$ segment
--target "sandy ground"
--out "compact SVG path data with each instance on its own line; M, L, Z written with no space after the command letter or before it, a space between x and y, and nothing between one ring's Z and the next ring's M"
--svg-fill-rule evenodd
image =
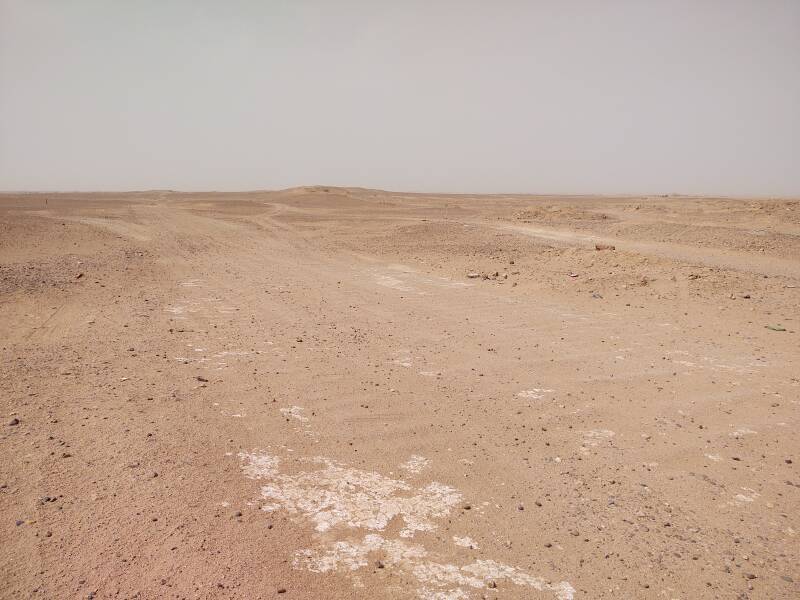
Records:
M4 598L417 598L428 600L495 598L796 598L800 596L800 499L798 395L800 391L800 202L717 199L424 196L353 189L304 188L272 193L230 194L3 195L0 199L0 596Z

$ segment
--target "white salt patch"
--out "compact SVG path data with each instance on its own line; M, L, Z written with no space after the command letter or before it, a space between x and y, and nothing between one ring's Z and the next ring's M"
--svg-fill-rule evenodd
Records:
M729 436L735 438L740 438L746 435L750 435L757 434L757 432L746 428L741 428L729 433Z
M431 531L437 528L435 520L446 518L463 497L458 490L437 482L418 488L376 473L353 468L323 457L296 461L320 465L319 469L291 474L279 473L279 458L266 453L239 453L247 477L266 480L260 495L269 502L260 508L265 511L282 510L308 518L319 532L344 535L345 539L333 540L318 548L302 550L295 555L294 567L317 573L343 571L350 573L355 586L359 583L356 572L380 559L386 568L397 570L402 577L416 580L416 597L426 600L464 600L473 597L470 590L486 589L502 578L513 584L551 593L558 600L572 600L574 591L569 583L548 584L544 579L530 575L514 567L489 560L483 560L462 566L432 560L424 546L401 539L388 539L375 532L385 530L390 522L400 517L404 526L399 533L400 538L409 538L419 531ZM477 548L477 544L468 537L453 537L458 546ZM353 540L347 532L354 529L369 530L363 538Z
M490 560L479 560L473 563L460 567L455 565L430 562L421 563L413 567L412 572L417 579L422 583L439 587L454 587L458 589L465 587L480 589L488 588L489 584L498 582L505 579L519 586L527 586L542 591L553 591L557 600L571 600L574 596L574 590L570 584L563 582L553 585L549 584L542 578L529 575L513 567Z
M373 530L383 530L393 518L401 517L405 525L399 534L403 537L412 537L416 531L429 531L437 528L432 519L445 517L462 498L460 491L435 481L418 490L401 480L394 480L376 473L350 468L325 458L315 458L312 462L323 465L322 469L290 475L277 473L278 459L267 455L241 453L240 457L247 463L242 467L248 476L270 480L261 490L263 499L279 502L287 512L302 514L314 522L316 531L326 531L338 525Z
M400 465L400 468L407 471L411 473L417 474L430 465L430 460L424 457L417 455L412 455L409 460L404 463Z
M551 389L537 388L533 388L528 390L524 390L517 393L517 397L529 399L539 399L543 398L546 393L551 393L555 391Z
M713 454L705 454L706 457L713 461L718 462L722 460L721 457L721 456Z
M469 600L470 596L464 591L460 589L456 589L444 591L433 591L427 588L421 588L418 592L418 597L423 600Z
M390 479L379 474L345 467L327 459L317 459L318 463L325 465L321 470L301 473L297 475L279 475L273 478L273 482L261 488L263 498L279 501L289 513L302 513L314 522L316 530L322 532L338 525L376 530L383 530L394 517L402 517L405 526L400 533L401 537L412 537L416 531L428 531L436 528L433 518L446 516L461 499L461 495L458 491L443 484L434 482L424 488L416 490L403 481ZM401 492L411 493L411 496L399 496Z
M373 563L372 556L379 557L386 568L398 570L403 576L416 578L418 584L417 597L426 600L446 600L467 599L472 597L468 589L488 589L490 585L505 579L518 586L532 587L540 591L551 592L559 600L572 600L575 591L569 583L548 584L544 579L530 575L514 567L490 560L481 560L462 566L437 562L428 559L428 552L423 546L398 540L389 540L377 534L368 534L360 541L334 541L319 550L303 550L296 554L293 566L317 573L323 573L340 570L354 572Z
M427 553L422 546L405 542L400 540L388 540L377 534L367 534L361 542L340 541L331 543L323 550L317 551L306 550L298 553L294 561L294 566L304 568L310 571L322 573L342 568L349 570L355 570L369 564L368 557L371 553L382 551L384 557L382 561L385 566L394 566L404 561L409 561L425 557Z
M408 285L403 281L397 278L387 275L377 275L375 278L376 283L382 286L403 291L412 291L414 288Z
M736 494L735 499L741 502L745 502L749 503L755 501L761 495L751 488L744 487L740 488L747 494Z
M240 452L238 455L242 461L246 461L242 468L245 475L250 478L257 479L277 475L277 469L279 465L279 458L262 453L248 453Z
M453 536L454 543L458 546L464 547L472 549L477 549L478 547L477 543L473 540L467 536L463 537Z
M282 413L286 416L306 423L309 419L303 415L304 408L299 406L292 406L287 408L281 408L280 411Z

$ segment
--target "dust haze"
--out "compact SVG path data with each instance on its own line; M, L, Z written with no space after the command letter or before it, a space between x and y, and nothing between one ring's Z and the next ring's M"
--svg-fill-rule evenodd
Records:
M1 0L0 9L0 190L254 190L316 184L427 192L500 193L673 193L748 196L800 196L800 4L792 1L630 2L503 2L493 7L481 2L228 2L197 1L116 3Z

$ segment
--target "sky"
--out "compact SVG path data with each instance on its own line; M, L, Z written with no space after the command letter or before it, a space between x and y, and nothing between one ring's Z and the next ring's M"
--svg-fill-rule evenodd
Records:
M748 196L800 196L800 2L796 0L607 0L603 1L331 0L0 0L0 190L254 190L320 184L431 192L618 194L673 193Z

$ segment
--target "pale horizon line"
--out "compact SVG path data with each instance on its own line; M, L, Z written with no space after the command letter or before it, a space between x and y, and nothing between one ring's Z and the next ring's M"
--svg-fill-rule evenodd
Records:
M402 194L425 196L455 196L504 197L513 196L517 197L624 198L638 199L661 198L756 200L800 201L800 195L776 195L772 194L752 195L687 193L683 192L605 193L537 192L451 192L394 190L353 185L348 186L338 185L310 184L271 189L267 188L241 189L197 189L193 190L172 188L69 190L0 190L0 195L35 195L52 194L56 195L77 194L97 195L118 194L141 194L152 193L188 195L193 194L245 194L276 193L298 191L306 189L310 192L328 190L357 190L397 195Z

